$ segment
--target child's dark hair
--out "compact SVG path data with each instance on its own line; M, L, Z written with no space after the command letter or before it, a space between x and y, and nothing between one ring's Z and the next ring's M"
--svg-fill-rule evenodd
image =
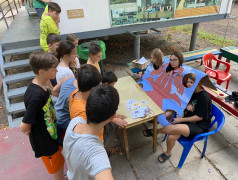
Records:
M102 83L113 84L111 83L117 82L118 79L116 75L113 71L107 71L103 73L103 76Z
M67 34L66 39L67 40L73 42L76 40L79 40L79 38L75 35L71 33L69 34Z
M182 66L182 65L184 61L184 57L181 51L177 50L179 51L175 51L171 53L171 57L173 55L177 57L179 61L179 67ZM170 62L166 69L166 72L169 72L173 70L174 69L171 65L171 64Z
M93 42L92 41L91 46L89 49L89 54L94 55L102 51L101 47Z
M88 64L81 65L77 73L78 86L78 90L81 92L85 92L90 90L100 84L102 80L101 74L99 72L97 68L92 65Z
M61 8L58 4L53 2L49 2L48 5L48 11L54 11L58 13L61 13Z
M93 89L90 94L87 100L86 107L87 122L88 124L91 123L98 124L102 122L107 120L114 115L118 108L119 102L119 95L116 89L113 87L109 85L105 84L101 84Z
M56 56L58 59L59 61L64 55L69 54L70 54L75 47L75 44L73 42L69 41L62 41L59 45L59 46L56 51L56 53L57 51Z
M38 75L40 69L47 70L51 68L53 68L57 67L58 63L59 63L56 57L53 56L46 52L34 52L32 53L31 53L29 58L30 60L30 66L34 73Z
M57 42L61 42L60 36L59 36L54 33L51 33L47 35L47 44L51 44L51 45Z

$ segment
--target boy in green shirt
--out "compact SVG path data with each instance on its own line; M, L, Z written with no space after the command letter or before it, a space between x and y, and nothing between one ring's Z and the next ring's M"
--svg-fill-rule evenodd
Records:
M51 33L58 35L60 34L59 27L60 18L59 15L61 11L61 10L60 6L56 3L50 2L46 7L41 19L40 24L40 28L41 32L40 37L40 44L42 48L45 52L48 52L49 48L47 42L47 35Z

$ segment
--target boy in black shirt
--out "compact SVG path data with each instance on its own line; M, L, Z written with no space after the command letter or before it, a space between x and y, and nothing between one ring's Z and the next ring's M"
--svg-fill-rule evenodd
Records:
M166 152L161 154L158 158L158 162L162 163L164 162L171 157L171 152L174 146L176 141L182 136L188 137L188 138L192 139L197 135L199 134L208 132L211 121L211 108L212 106L211 99L208 93L203 89L202 85L202 81L200 81L197 86L191 99L187 107L184 111L184 117L182 118L174 118L174 120L171 125L166 126L157 130L157 133L168 134L168 136L166 142L167 148ZM194 84L195 80L195 74L191 73L190 73L186 82L186 87L188 88L192 86ZM153 135L151 131L151 129L148 129L143 131L144 136L148 137Z
M29 136L30 142L36 158L42 157L41 158L47 169L50 174L54 174L55 179L60 180L64 180L63 171L64 159L61 153L62 147L59 146L56 140L57 140L56 117L55 112L49 90L47 88L46 84L49 79L54 79L56 75L58 62L57 58L45 52L35 52L30 55L30 65L35 75L35 77L32 82L28 87L25 93L24 98L24 102L26 107L26 111L22 122L20 128L22 132Z
M158 161L161 163L165 162L171 156L171 152L174 146L176 141L182 136L188 137L188 138L192 139L197 135L199 134L208 132L211 121L211 116L212 104L211 99L208 93L204 90L202 86L202 82L200 81L197 86L191 99L189 104L184 112L184 117L182 118L174 118L174 120L171 125L166 126L157 130L158 133L168 134L168 136L166 142L167 148L166 152L161 154L158 158ZM192 76L188 78L187 82L187 86L193 84L195 81L195 77Z

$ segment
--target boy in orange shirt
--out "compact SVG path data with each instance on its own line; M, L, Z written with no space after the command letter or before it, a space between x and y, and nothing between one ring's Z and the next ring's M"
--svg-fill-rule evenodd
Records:
M86 111L86 102L89 95L92 89L101 83L102 79L101 75L97 69L97 68L92 65L88 64L86 64L81 66L78 72L78 78L77 76L78 84L78 89L74 90L70 96L69 103L70 119L72 119L75 117L81 117L86 120L87 120ZM103 131L101 131L99 136L101 141L103 141Z
M70 120L76 117L81 117L87 120L85 106L86 108L86 102L89 95L92 89L101 83L102 79L102 78L99 72L95 66L88 64L86 64L81 66L78 72L78 89L77 89L71 93L70 97L69 102ZM117 115L111 122L115 123L116 124L121 127L123 127L127 126L127 122L124 120L126 117L122 115ZM111 82L105 80L104 82L106 84L113 85L117 82ZM103 129L100 133L99 137L102 142L103 142ZM105 79L105 75L104 78ZM117 77L116 80L117 81Z

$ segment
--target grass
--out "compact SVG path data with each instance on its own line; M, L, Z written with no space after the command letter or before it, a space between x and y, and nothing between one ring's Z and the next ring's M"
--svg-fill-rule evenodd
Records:
M206 40L206 41L211 43L222 47L231 46L236 46L236 41L234 40L225 39L224 37L207 32L203 30L200 30L199 29L197 38L200 39ZM171 27L172 30L184 33L191 35L192 31L192 25L184 25L180 26L175 26Z

